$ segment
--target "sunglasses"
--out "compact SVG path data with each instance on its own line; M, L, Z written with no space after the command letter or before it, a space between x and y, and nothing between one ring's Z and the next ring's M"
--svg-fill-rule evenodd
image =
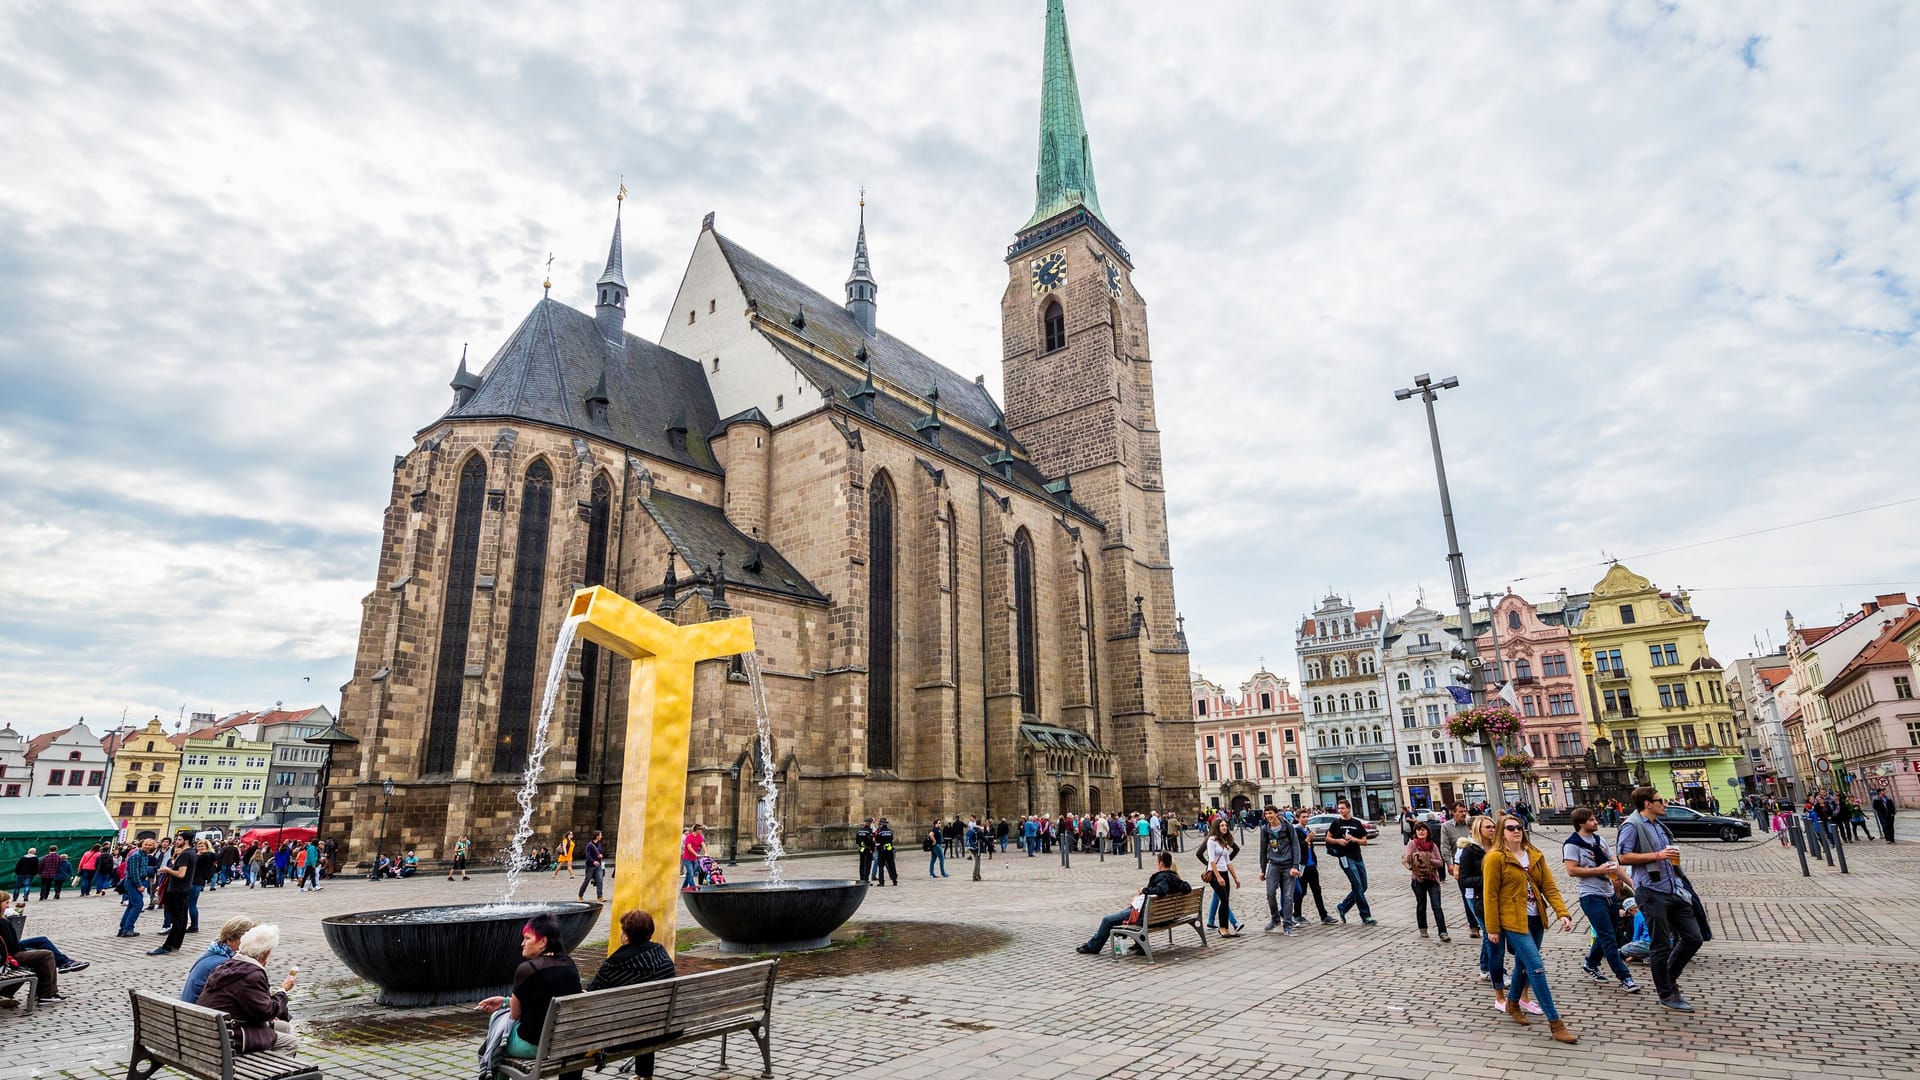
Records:
M1509 824L1502 827L1505 831L1524 832L1523 826L1513 824Z

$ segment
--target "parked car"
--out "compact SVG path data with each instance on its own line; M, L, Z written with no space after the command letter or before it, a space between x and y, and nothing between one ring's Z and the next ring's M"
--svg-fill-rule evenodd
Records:
M1716 838L1725 842L1733 842L1751 837L1752 827L1748 821L1731 817L1701 813L1681 805L1669 805L1661 819L1661 823L1673 838L1702 839Z
M1307 819L1306 826L1313 843L1323 843L1330 824L1339 819L1337 814L1323 814L1312 815ZM1378 823L1371 821L1364 821L1369 840L1379 839L1380 831Z

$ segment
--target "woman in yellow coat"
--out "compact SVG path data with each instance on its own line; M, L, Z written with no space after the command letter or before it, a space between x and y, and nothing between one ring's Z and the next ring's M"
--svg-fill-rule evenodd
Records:
M1482 864L1485 932L1490 945L1503 946L1516 958L1505 1012L1522 1026L1530 1023L1520 1005L1521 995L1529 986L1544 1015L1548 1018L1553 1039L1568 1044L1578 1040L1560 1019L1547 984L1539 944L1544 928L1544 909L1551 905L1563 932L1571 931L1572 923L1545 856L1527 840L1524 824L1512 814L1500 818L1500 837L1496 848L1487 854Z

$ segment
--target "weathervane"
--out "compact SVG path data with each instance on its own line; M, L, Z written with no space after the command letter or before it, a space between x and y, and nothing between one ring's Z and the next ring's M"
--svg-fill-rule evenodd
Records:
M555 256L550 252L546 260L546 273L543 282L543 292L550 295L551 283L551 266Z

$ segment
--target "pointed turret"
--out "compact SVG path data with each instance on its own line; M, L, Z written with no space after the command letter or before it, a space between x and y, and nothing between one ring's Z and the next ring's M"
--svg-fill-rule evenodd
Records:
M1105 223L1097 198L1088 137L1080 102L1062 0L1049 0L1046 21L1039 155L1035 211L1021 232L1080 205Z
M606 267L598 281L595 320L605 340L624 346L624 317L628 288L624 278L621 224L621 208L624 202L625 189L623 184L617 199L616 218Z
M861 327L864 334L871 336L876 332L877 285L871 273L864 223L864 192L860 199L859 225L851 273L846 282L846 309Z
M456 373L450 383L455 395L454 409L464 405L481 386L481 379L467 368L467 348L463 343L463 350Z
M586 411L590 421L603 425L607 422L607 412L610 402L608 390L606 369L603 364L595 385L585 400Z

